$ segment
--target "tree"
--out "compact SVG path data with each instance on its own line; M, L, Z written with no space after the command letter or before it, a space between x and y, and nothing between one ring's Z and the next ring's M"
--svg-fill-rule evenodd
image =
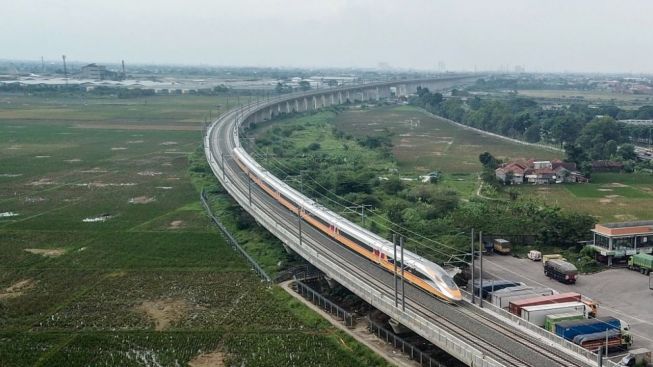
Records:
M633 144L627 143L628 144L623 144L618 148L618 152L621 157L625 160L635 160L637 159L637 155L635 151L635 148Z
M303 80L299 82L299 86L302 91L307 91L311 89L311 87L310 82L306 81L307 80Z
M479 160L483 166L485 168L492 169L496 169L498 165L497 160L493 157L491 153L487 152L483 153L479 155Z
M541 126L538 124L534 124L529 127L526 130L524 135L526 140L527 141L531 143L535 143L541 140Z
M566 161L573 162L580 166L584 162L588 160L587 156L585 152L581 147L574 144L565 144L565 152L567 157Z
M404 186L403 182L397 177L390 177L388 180L384 181L382 185L385 192L388 194L392 195L397 193L402 190L403 190Z

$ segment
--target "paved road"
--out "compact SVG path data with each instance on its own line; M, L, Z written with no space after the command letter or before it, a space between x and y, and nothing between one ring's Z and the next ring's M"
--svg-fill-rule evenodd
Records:
M563 358L564 353L550 346L546 346L534 337L511 326L496 326L492 317L483 316L470 305L456 307L444 303L408 284L406 288L407 308L433 320L448 331L509 366L517 365L545 367L552 366L568 367L573 365L584 366L581 362L571 362L555 358ZM323 256L334 260L363 282L383 291L388 297L392 297L393 278L391 274L375 266L365 259L341 246L325 235L305 224L302 231L305 244L312 246ZM256 186L252 184L252 193L254 205L276 218L291 232L297 233L297 217L280 205ZM220 150L230 152L232 148L233 123L222 123L213 130L211 149L216 157L220 156ZM225 159L225 165L233 183L243 192L247 193L247 182L239 167L230 159Z
M625 269L612 269L589 275L580 275L576 285L566 285L544 276L541 262L533 262L527 259L520 259L509 256L494 255L484 257L484 271L495 277L519 281L532 285L545 286L561 292L577 292L599 302L599 316L613 316L629 323L634 337L634 348L643 347L653 351L653 291L648 289L648 277L636 272Z

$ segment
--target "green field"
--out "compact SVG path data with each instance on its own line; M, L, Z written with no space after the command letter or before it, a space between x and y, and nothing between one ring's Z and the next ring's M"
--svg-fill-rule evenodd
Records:
M478 186L478 174L482 168L478 158L481 153L488 151L499 159L520 158L528 158L549 159L560 158L563 154L544 149L507 142L501 139L487 136L470 130L465 130L442 119L433 116L418 108L411 106L386 106L372 109L351 109L339 114L335 122L338 128L356 137L392 133L392 139L394 156L401 173L414 176L437 170L444 173L442 185L454 188L464 196L473 196Z
M520 192L542 198L545 202L549 202L561 207L581 211L593 215L601 222L613 222L637 220L647 220L653 218L653 176L646 174L608 173L594 173L592 177L592 182L588 184L573 184L538 186L523 185L518 188Z
M267 287L220 237L198 204L199 185L216 185L215 179L205 175L201 180L191 177L190 157L201 142L199 126L209 111L225 101L214 97L180 96L127 99L106 98L0 96L0 366L115 366L192 365L323 366L383 365L382 361L311 312L277 287ZM278 263L286 258L280 246L263 232L253 227L237 233L270 272L278 270ZM212 195L214 206L228 214L237 211L226 195Z

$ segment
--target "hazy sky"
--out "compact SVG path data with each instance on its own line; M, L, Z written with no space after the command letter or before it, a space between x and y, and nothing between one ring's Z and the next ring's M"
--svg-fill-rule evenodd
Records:
M374 67L380 62L403 68L437 69L439 60L450 70L495 70L502 66L524 65L528 71L653 72L653 1L645 0L288 0L0 0L0 58L19 59L57 59L65 53L69 60L138 63L146 62L220 65Z

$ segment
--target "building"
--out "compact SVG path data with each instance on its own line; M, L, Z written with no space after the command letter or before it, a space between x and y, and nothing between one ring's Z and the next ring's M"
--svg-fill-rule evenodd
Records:
M598 261L606 261L610 267L614 260L624 260L629 256L639 253L653 253L653 220L641 221L597 224L593 230L593 243L591 246L595 249Z
M82 67L80 72L77 76L82 79L107 80L116 80L118 77L118 73L107 70L105 66L92 63Z
M576 164L559 160L547 161L540 161L531 159L527 161L514 161L504 164L495 170L495 177L505 183L514 184L530 183L535 184L548 184L568 182L572 183L587 182L588 180L581 173L577 171Z

